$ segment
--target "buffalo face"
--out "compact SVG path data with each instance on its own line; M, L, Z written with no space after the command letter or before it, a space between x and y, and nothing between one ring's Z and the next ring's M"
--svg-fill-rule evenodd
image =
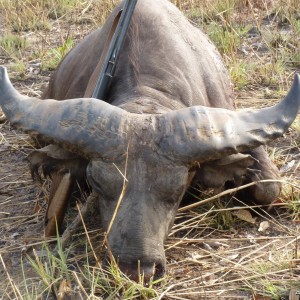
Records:
M172 225L180 202L187 188L190 179L188 167L177 163L165 157L160 157L145 146L136 149L128 148L127 155L120 160L115 162L99 160L92 160L88 166L87 171L88 179L93 189L97 193L100 212L104 229L108 235L108 246L120 268L132 278L138 281L138 273L143 274L146 281L152 276L159 277L163 275L165 268L164 242Z

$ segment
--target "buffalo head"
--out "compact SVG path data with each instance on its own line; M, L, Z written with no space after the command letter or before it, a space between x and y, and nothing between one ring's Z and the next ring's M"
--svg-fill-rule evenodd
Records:
M194 175L195 165L214 160L256 147L283 134L294 120L300 105L300 77L296 75L291 90L283 101L275 106L254 111L244 110L237 112L220 108L212 108L201 106L194 106L162 114L134 114L97 99L74 99L62 101L37 99L23 96L14 89L9 80L5 68L0 67L0 105L10 122L28 132L39 135L44 139L88 158L87 177L98 198L104 229L108 229L119 199L121 203L108 236L109 247L122 269L137 279L138 260L140 263L140 269L149 277L153 273L153 267L157 276L163 274L165 267L165 261L163 245L174 219L178 206Z

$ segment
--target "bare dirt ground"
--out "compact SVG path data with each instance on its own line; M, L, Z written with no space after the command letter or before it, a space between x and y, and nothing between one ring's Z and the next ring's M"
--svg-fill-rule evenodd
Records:
M178 213L177 219L165 247L168 263L167 279L157 288L157 299L253 299L257 300L282 299L299 299L297 293L300 289L300 256L299 252L300 222L300 178L299 174L300 158L299 146L300 140L300 130L293 127L285 136L268 146L268 151L282 172L283 188L284 192L271 211L266 211L264 207L254 206L246 206L246 214L242 205L235 201L234 194L227 195L224 200L217 199L194 209ZM38 287L42 290L42 281L33 268L28 259L28 255L32 255L32 247L40 251L43 238L43 217L47 203L49 181L39 182L33 181L25 158L36 145L27 135L12 127L5 120L0 126L0 299L35 299L36 295L32 297L19 295L19 291ZM40 96L49 79L50 71L41 69L41 61L30 58L32 51L43 42L48 49L57 47L59 41L71 35L75 41L83 37L95 24L74 24L69 20L64 23L54 21L50 32L29 32L23 33L31 42L27 57L23 57L26 64L26 73L20 77L13 69L11 59L4 55L0 56L0 64L8 67L13 84L22 93L34 96ZM269 97L270 93L263 87L255 86L238 92L237 107L261 107L272 104L278 100ZM78 238L82 243L72 251L72 260L76 257L77 265L86 261L83 243L86 238L82 233ZM213 195L210 191L203 192L192 191L196 196L205 199ZM74 218L77 209L71 207L67 222ZM97 225L87 222L90 230L102 231ZM52 294L48 292L38 299L54 299ZM99 234L94 236L95 244L99 243ZM3 19L1 33L4 34ZM110 299L123 299L117 296Z

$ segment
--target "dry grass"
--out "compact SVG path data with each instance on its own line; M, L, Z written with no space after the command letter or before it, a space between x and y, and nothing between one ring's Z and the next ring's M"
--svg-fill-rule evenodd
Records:
M234 192L223 197L200 203L204 199L212 197L211 191L202 192L192 191L199 200L199 207L179 212L165 247L168 263L168 273L163 281L148 287L132 282L112 266L108 273L97 266L95 257L99 256L104 233L93 224L86 224L86 232L77 235L71 247L65 250L58 249L58 255L54 257L49 242L41 241L43 229L43 216L48 195L48 181L38 183L31 180L25 157L34 148L28 136L10 127L8 123L0 124L0 234L0 296L4 299L38 299L42 294L47 299L52 299L52 290L68 295L70 288L84 299L99 299L103 296L114 299L289 299L289 292L300 291L299 231L300 205L299 175L300 161L299 149L300 130L299 117L285 136L267 147L268 153L282 171L283 193L271 212L260 206L246 207L253 219L243 220L239 216L242 204L234 204ZM299 18L300 2L295 0L273 0L267 1L245 0L208 1L192 0L173 0L192 21L204 28L217 44L226 62L237 90L239 108L260 107L272 104L284 94L290 84L293 72L299 68L300 30ZM39 96L57 62L69 49L68 43L74 44L88 32L103 22L117 1L100 1L32 0L22 1L0 0L0 9L5 19L1 20L0 60L14 77L14 85L25 94ZM76 215L77 209L72 207L68 216L67 223ZM268 221L269 228L259 232L261 224ZM254 35L249 35L249 30L254 29Z

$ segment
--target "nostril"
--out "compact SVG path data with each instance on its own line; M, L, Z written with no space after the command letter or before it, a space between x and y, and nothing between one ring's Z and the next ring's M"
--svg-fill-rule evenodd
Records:
M154 280L155 280L159 279L163 277L165 273L165 265L163 263L159 262L160 263L155 264L154 275Z

